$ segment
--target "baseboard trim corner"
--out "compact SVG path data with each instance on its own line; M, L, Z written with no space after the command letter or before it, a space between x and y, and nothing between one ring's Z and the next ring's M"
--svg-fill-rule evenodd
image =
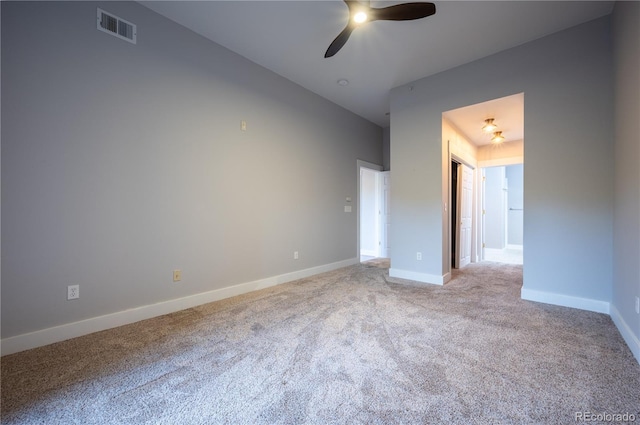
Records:
M100 331L129 324L201 305L250 292L309 277L318 274L357 264L359 263L359 258L356 257L349 259L275 276L235 285L158 303L134 308L40 330L7 338L0 339L0 352L2 356L43 346Z
M610 303L608 302L597 300L571 296L561 294L539 291L528 289L523 287L521 290L521 299L526 300L567 307L601 313L610 314Z
M611 305L611 311L610 315L614 323L633 354L640 365L640 340L633 332L627 323L617 309L612 303Z
M419 282L432 284L439 285L443 285L449 279L445 280L447 275L441 276L411 271L394 268L389 268L389 277L411 280Z
M442 276L442 280L443 284L445 284L450 281L452 277L451 272L448 272Z

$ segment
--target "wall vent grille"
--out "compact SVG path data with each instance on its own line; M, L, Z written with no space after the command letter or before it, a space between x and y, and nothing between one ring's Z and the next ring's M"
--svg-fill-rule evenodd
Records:
M136 45L136 39L137 29L136 25L131 23L99 8L97 10L97 29L132 43Z

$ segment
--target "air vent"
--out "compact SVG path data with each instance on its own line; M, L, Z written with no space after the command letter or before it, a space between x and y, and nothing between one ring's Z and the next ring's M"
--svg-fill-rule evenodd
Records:
M131 23L116 16L99 8L97 10L97 29L110 34L127 41L136 44L136 25Z

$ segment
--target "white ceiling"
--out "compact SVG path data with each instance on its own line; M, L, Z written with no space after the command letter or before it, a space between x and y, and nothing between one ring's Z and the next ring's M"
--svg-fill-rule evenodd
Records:
M455 67L558 31L611 13L614 2L586 1L435 1L437 14L420 20L401 22L375 21L358 28L341 51L331 58L323 57L328 46L347 23L348 7L340 0L313 1L309 0L277 1L257 1L142 1L143 5L171 19L341 106L383 127L389 126L389 90L395 87ZM371 6L380 7L402 3L397 1L372 1ZM348 79L348 86L337 85L338 79Z

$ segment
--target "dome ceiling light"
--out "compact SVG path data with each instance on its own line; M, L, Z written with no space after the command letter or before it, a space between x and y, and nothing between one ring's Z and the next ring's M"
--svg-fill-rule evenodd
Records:
M491 140L493 144L499 144L503 142L504 142L505 138L506 137L502 136L502 131L497 131L493 133L493 136Z
M497 128L497 126L494 122L494 118L489 118L484 120L485 124L482 128L482 131L486 133L490 133L494 132Z

